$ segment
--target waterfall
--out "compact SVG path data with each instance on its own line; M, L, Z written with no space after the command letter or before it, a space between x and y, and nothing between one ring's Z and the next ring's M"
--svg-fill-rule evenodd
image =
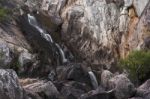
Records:
M61 55L62 61L64 63L66 63L68 61L65 56L64 52L58 44L57 43L55 44L57 48L58 48Z
M93 72L91 71L88 72L88 73L90 77L92 85L93 85L94 89L98 88L98 83L96 78Z
M37 21L35 17L29 14L27 14L28 18L29 24L34 27L40 32L42 37L46 40L51 43L54 43L52 37L49 35L51 34L49 34L39 26ZM58 47L59 52L61 56L62 62L65 63L68 61L65 56L64 52L60 46L56 43L54 45L57 49Z
M53 43L53 40L51 36L49 36L51 35L45 32L47 31L44 30L39 26L37 21L35 17L29 14L28 15L28 20L30 24L31 25L37 29L41 34L41 36L49 42Z

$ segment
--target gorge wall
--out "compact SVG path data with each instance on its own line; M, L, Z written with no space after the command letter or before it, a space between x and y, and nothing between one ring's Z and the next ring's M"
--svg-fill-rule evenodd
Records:
M39 14L36 15L39 22L50 32L52 36L56 41L60 42L59 39L69 48L76 58L76 60L81 62L84 61L88 62L92 64L102 64L109 68L116 62L118 58L123 58L128 55L129 52L136 49L149 49L149 35L150 37L149 28L149 6L150 8L149 0L142 1L140 0L126 0L122 1L118 0L42 0L44 1L38 0L39 1L32 0L30 1L14 0L16 3L8 0L7 3L3 1L8 6L13 6L17 9L20 9L20 13L16 11L17 15L25 13L38 11Z
M0 99L5 97L7 99L26 99L101 99L149 99L150 93L150 80L149 80L138 88L129 80L128 73L124 72L121 75L116 65L120 58L125 58L132 50L150 50L150 0L0 0Z
M60 18L60 20L62 20L61 32L62 38L74 52L76 52L79 57L83 60L85 60L91 63L98 64L107 64L108 69L113 63L115 63L117 58L123 58L128 55L129 52L136 49L140 49L149 48L149 35L150 37L149 30L149 9L150 5L149 0L143 0L145 1L137 0L82 0L44 0L46 1L42 3L42 8L40 9L47 11L51 16L51 14L55 16L55 18Z

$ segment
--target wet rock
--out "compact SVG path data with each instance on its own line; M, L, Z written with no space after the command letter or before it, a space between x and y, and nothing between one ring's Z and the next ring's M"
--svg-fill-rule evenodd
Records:
M39 81L25 86L24 87L27 92L33 96L36 96L41 97L41 99L43 99L43 98L46 99L52 98L53 99L57 98L59 95L59 93L57 89L52 82L48 81L49 82L43 81Z
M115 90L115 97L118 99L125 99L129 98L135 94L135 88L133 84L131 82L126 76L127 75L122 74L121 75L117 75L110 79L109 82L109 86L110 88Z
M106 70L104 70L101 75L101 85L106 89L108 89L109 80L113 77L113 75L110 71Z
M20 86L17 75L15 72L15 71L7 69L8 70L0 69L0 99L24 99L24 97L23 88Z

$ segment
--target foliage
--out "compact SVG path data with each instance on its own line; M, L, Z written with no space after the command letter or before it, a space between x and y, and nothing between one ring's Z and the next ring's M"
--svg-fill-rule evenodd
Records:
M146 78L150 72L150 51L134 51L130 53L125 59L121 59L119 62L119 64L122 68L127 70L129 73L132 80L136 80L136 79L138 80L142 80Z
M8 16L9 12L9 10L4 8L0 8L0 21L6 20Z

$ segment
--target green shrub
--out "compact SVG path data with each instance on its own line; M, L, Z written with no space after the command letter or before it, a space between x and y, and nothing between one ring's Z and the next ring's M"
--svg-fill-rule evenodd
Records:
M130 53L125 59L121 59L119 62L119 66L120 66L124 69L126 69L129 73L129 75L133 81L139 80L143 80L147 78L145 77L148 77L148 75L150 72L150 51L134 51Z
M0 21L6 20L8 16L9 12L9 10L4 8L0 8Z

